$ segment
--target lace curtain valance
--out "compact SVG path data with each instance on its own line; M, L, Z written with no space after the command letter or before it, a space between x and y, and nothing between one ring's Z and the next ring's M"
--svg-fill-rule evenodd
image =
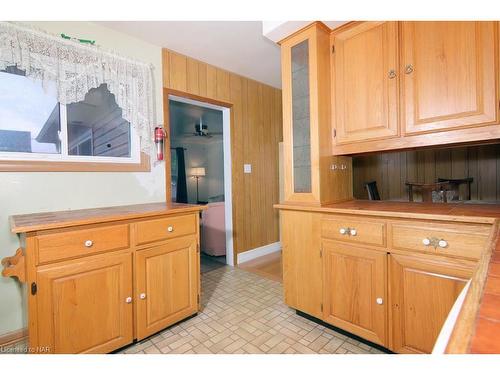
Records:
M16 66L25 72L27 77L34 80L41 80L42 84L52 81L56 83L58 101L63 104L69 104L84 100L85 96L90 89L106 84L109 91L114 94L117 104L122 108L122 117L127 120L136 131L141 140L141 151L145 152L150 155L154 153L152 140L155 117L154 85L152 75L152 66L144 63L132 60L116 54L105 51L97 47L85 45L71 40L66 40L32 28L22 24L7 22L0 22L0 70L4 70L9 66Z

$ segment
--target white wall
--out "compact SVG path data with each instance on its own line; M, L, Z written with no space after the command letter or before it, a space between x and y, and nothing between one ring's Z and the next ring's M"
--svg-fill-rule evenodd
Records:
M216 140L204 143L200 143L197 138L193 138L191 142L189 138L183 138L181 139L171 139L172 147L184 147L185 163L186 169L187 185L188 203L196 203L196 179L191 176L191 168L196 167L205 167L206 172L206 176L199 178L199 201L208 201L208 198L224 194L224 164L223 145L222 140Z
M165 200L165 185L164 164L162 163L152 168L151 172L133 173L109 173L105 172L91 173L84 172L64 173L10 173L0 172L0 258L13 255L19 245L17 236L10 233L8 219L9 215L36 212L109 206L161 201ZM61 33L80 38L96 40L96 43L104 48L114 50L120 54L152 63L154 67L157 119L162 124L162 106L161 48L95 24L87 22L32 22L37 27L57 35ZM0 335L26 327L23 317L22 293L18 282L12 279L0 277Z

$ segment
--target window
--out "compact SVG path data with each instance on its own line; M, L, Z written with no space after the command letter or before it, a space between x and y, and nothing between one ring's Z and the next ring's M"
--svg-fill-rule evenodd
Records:
M27 160L61 162L122 163L141 163L141 158L139 138L128 121L123 119L122 111L115 101L115 97L107 88L106 84L90 90L83 101L66 105L57 102L55 84L43 88L41 84L25 77L24 72L14 67L10 67L0 73L0 160Z

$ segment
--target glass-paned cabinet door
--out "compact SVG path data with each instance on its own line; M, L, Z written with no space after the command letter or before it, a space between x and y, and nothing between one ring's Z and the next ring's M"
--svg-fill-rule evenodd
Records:
M310 101L309 78L309 41L305 40L291 48L292 99L292 135L293 145L292 149L293 153L293 185L295 193L311 193L311 155L310 132Z

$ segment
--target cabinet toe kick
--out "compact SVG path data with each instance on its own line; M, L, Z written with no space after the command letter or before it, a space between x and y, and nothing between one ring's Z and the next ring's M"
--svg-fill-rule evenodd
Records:
M15 255L8 257L2 259L1 263L4 268L2 271L2 276L7 277L15 277L21 282L26 282L25 259L21 248L17 248Z

